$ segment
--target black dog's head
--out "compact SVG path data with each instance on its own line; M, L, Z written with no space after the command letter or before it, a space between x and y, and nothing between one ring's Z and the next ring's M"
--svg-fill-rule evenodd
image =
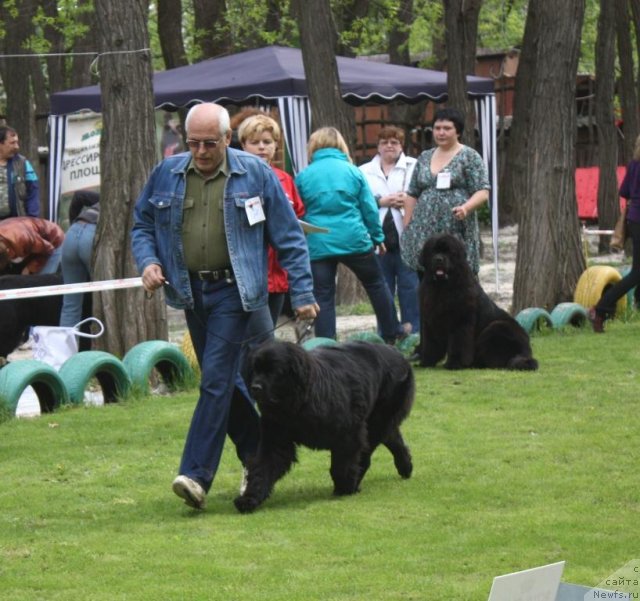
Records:
M264 414L277 405L282 410L295 411L304 398L309 367L309 360L306 349L289 342L273 340L264 343L257 348L251 356L250 393Z
M453 279L458 279L462 276L468 276L472 273L466 258L466 250L464 245L458 237L450 234L438 234L427 239L420 254L419 263L424 269L426 281L435 282L448 282Z

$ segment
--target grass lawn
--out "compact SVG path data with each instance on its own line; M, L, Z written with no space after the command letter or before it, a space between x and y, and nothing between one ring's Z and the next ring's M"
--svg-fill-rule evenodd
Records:
M232 504L241 478L240 465L229 445L204 512L190 511L170 490L195 400L195 391L164 397L146 397L104 407L69 408L33 419L11 419L0 424L0 599L11 601L64 601L257 600L280 601L443 600L486 601L493 576L566 559L564 581L593 586L639 555L640 321L610 324L602 337L585 330L547 333L533 337L534 352L542 367L535 374L472 370L416 369L418 389L414 410L402 429L414 455L414 476L406 482L397 477L387 450L379 449L359 495L334 500L331 495L327 453L301 450L299 464L277 485L273 496L253 515L239 515Z

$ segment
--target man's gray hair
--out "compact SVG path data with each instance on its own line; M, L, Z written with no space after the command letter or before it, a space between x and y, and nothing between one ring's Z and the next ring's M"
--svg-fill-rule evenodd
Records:
M230 130L230 117L229 113L225 107L212 103L201 103L193 106L189 111L185 119L185 130L189 132L189 124L191 116L195 109L208 104L219 108L218 117L218 124L221 136L223 136Z

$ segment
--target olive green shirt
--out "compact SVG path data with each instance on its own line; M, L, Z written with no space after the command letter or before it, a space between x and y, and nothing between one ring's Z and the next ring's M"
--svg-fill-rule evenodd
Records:
M189 164L187 170L183 216L182 237L186 264L189 271L228 269L231 265L224 228L223 209L224 188L229 172L225 153L223 161L219 167L212 175L205 177L197 170L192 160Z

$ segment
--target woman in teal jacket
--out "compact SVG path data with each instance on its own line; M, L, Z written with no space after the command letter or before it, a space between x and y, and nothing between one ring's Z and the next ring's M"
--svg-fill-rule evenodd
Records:
M329 233L313 233L307 237L314 283L314 295L320 307L320 311L315 323L316 337L336 338L335 282L338 263L342 263L352 271L364 286L377 317L379 330L386 342L393 343L403 336L391 295L374 252L385 253L384 236L379 220L377 204L364 176L351 162L346 143L338 130L332 127L325 127L313 132L308 143L308 155L311 160L310 165L299 173L294 181L306 207L305 221L328 229Z

